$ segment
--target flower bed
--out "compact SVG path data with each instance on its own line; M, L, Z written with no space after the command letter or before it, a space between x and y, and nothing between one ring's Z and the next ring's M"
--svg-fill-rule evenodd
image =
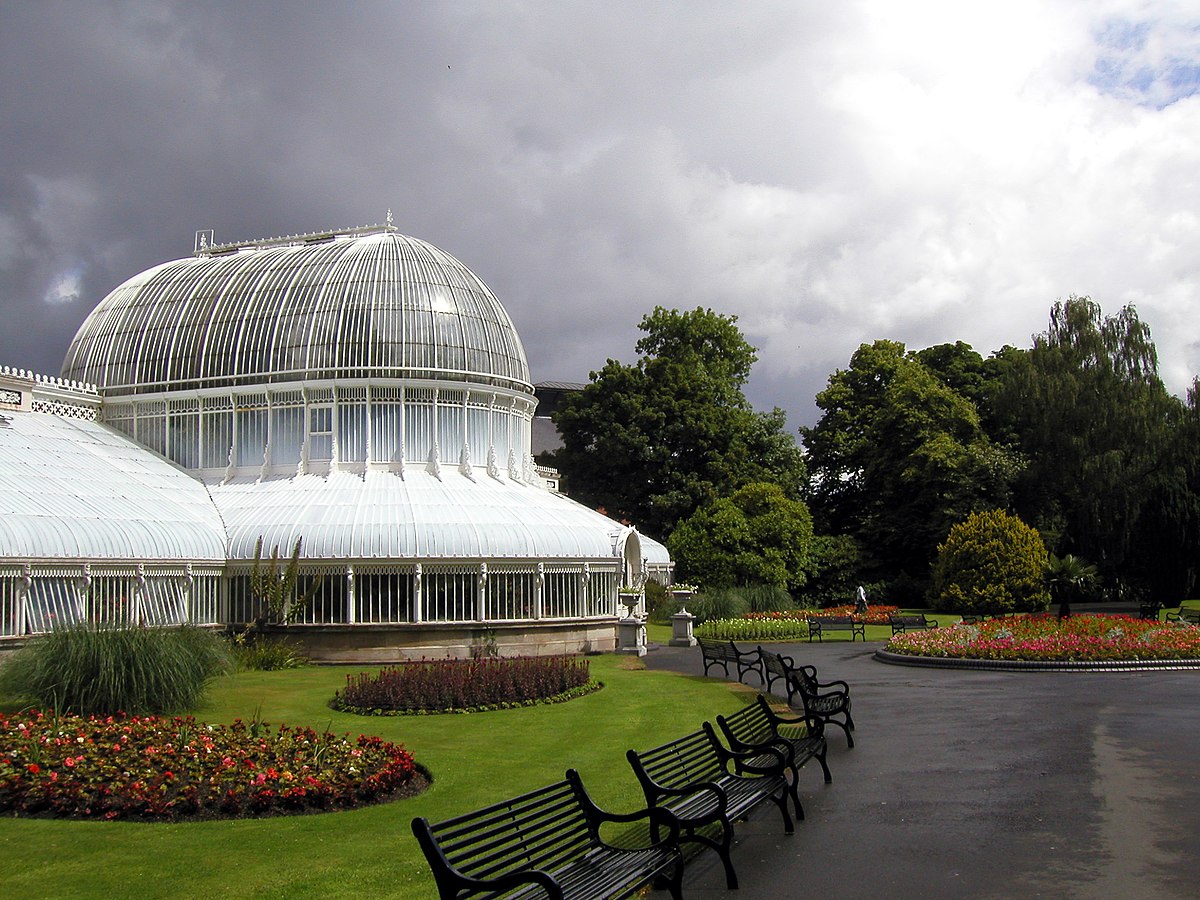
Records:
M901 634L892 638L885 650L899 654L940 658L1023 661L1105 662L1131 660L1172 660L1200 658L1200 628L1149 621L1121 615L1079 615L1060 620L1051 613L991 620L976 624L960 624L930 631Z
M402 746L367 736L338 736L309 729L237 721L231 726L202 724L189 717L65 717L37 711L17 716L0 715L0 811L9 815L167 821L190 819L253 817L350 808L417 792L425 785L412 757Z
M748 613L745 618L755 620L784 620L789 619L805 621L809 618L837 617L852 616L866 624L879 625L889 625L889 616L899 612L899 607L886 605L870 605L866 616L857 615L853 605L843 605L841 606L818 609L801 609L778 612Z
M772 614L753 614L744 618L710 620L696 627L694 631L695 636L717 640L750 641L784 641L797 640L807 636L808 630L806 622L802 619L781 615L777 617Z
M496 710L570 699L600 688L600 683L591 681L587 660L578 656L548 656L421 661L383 669L376 674L364 673L347 676L347 687L336 693L331 705L336 709L363 714L385 715Z

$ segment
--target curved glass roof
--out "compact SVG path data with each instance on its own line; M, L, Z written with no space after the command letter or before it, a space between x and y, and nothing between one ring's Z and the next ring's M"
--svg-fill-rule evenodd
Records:
M43 413L22 413L10 415L0 431L0 554L7 559L35 561L224 562L226 532L204 486L176 467L104 425L81 419L69 419Z
M103 299L78 330L63 361L63 377L98 385L106 396L330 379L385 378L432 378L488 384L532 393L526 356L515 327L501 303L475 274L453 257L430 244L383 227L202 248L196 257L164 263L129 279Z
M611 560L616 555L615 540L623 526L568 498L534 486L485 477L470 479L456 472L446 472L440 480L425 472L413 472L402 478L392 473L372 472L363 476L346 473L234 482L208 487L229 533L229 560L253 560L257 540L261 534L264 548L277 547L285 554L301 539L304 559L342 559ZM664 547L642 536L643 551L653 563L670 559Z

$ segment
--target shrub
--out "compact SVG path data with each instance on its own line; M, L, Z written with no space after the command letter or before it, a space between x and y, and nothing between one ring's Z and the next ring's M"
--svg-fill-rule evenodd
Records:
M801 593L802 600L807 606L822 607L843 603L854 596L857 585L864 582L859 570L862 566L858 544L853 537L845 535L833 536L815 535L810 543L808 579Z
M239 640L246 635L235 636L234 655L238 669L245 671L255 670L262 671L270 671L301 668L309 664L309 659L299 647L285 639L256 636L248 640Z
M996 615L1001 613L1042 611L1048 607L1050 598L1043 579L1049 557L1037 530L1001 510L973 514L952 528L945 542L938 547L938 554L934 564L930 600L935 609L963 613Z
M809 564L809 547L813 532L810 512L803 502L789 498L780 486L769 483L751 483L696 510L691 516L678 524L666 542L683 575L707 585L725 587L747 583L776 585L787 589L798 589L804 584Z
M656 581L648 580L644 587L647 613L651 622L658 624L669 624L671 616L679 611L677 602L667 587Z
M357 807L418 785L416 764L404 747L369 736L349 737L280 725L274 732L267 723L237 721L230 726L200 724L189 718L56 716L36 712L10 717L0 716L0 811L11 815L162 820L256 816Z
M110 715L120 712L147 714L178 712L196 707L210 678L233 668L228 644L216 633L196 627L150 628L135 626L104 627L83 624L65 627L35 637L0 670L0 692L45 709L81 715Z
M805 620L788 617L749 619L744 618L728 619L716 619L708 621L694 629L694 634L699 637L721 640L746 641L788 641L807 637L808 629Z
M581 692L591 685L587 660L578 656L548 656L540 657L486 658L460 660L421 661L383 669L376 674L364 673L347 676L347 687L336 693L331 705L338 709L366 714L392 712L481 710L525 705Z

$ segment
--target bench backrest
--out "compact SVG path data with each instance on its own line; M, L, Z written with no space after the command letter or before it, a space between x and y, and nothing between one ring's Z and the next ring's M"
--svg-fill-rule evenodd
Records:
M446 866L470 878L492 879L509 872L538 868L550 871L583 854L593 843L591 827L582 807L581 786L566 780L497 804L431 825L423 818L413 819L412 828L440 885L447 879Z
M765 711L761 697L729 716L718 716L718 723L726 733L743 744L758 744L774 737L774 726Z
M889 616L891 624L909 626L924 626L927 622L924 615L893 615Z
M648 779L659 786L676 789L686 787L698 781L713 781L725 775L726 771L707 731L701 730L653 749L642 752L631 750L627 754L640 780Z
M697 638L697 641L704 655L712 657L736 659L739 653L732 641L720 641L709 638Z
M765 669L771 674L786 677L789 671L794 667L790 659L772 651L765 650L759 647L759 656Z
M851 616L825 616L808 619L810 623L815 622L823 626L853 625L857 624L856 620Z
M802 693L809 697L816 696L818 692L816 672L815 667L804 665L792 669L791 674L794 686Z

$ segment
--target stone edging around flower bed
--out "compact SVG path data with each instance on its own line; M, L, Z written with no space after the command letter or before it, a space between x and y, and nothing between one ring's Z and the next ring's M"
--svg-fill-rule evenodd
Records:
M1156 670L1177 670L1200 669L1200 659L1084 661L1048 661L1000 660L922 656L895 653L881 648L875 652L873 659L888 664L921 667L969 669L1003 671L1037 671L1082 672L1092 671L1125 672Z

